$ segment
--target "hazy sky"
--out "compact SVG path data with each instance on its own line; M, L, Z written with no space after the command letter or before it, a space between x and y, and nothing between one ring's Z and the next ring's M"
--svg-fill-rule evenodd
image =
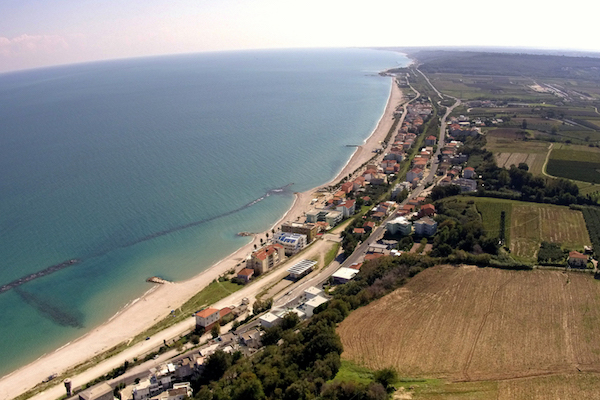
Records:
M293 1L277 0L0 0L0 72L45 66L95 60L165 54L238 49L316 47L459 45L535 47L600 51L600 42L596 31L597 15L590 7L594 2L577 0L560 3L534 0L507 0L500 2L467 0L447 1L368 0L363 1L313 0Z

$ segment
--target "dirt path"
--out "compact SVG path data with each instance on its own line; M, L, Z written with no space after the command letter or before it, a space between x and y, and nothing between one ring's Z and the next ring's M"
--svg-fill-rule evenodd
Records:
M554 143L550 143L546 157L542 169L542 173L543 175L548 177L555 178L555 177L548 174L547 174L546 170L549 159L553 146Z

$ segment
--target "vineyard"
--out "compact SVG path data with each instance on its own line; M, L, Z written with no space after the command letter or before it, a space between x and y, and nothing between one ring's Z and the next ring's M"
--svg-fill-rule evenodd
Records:
M594 251L598 254L598 250L600 250L600 209L595 207L583 207L582 211L590 238L593 246Z
M547 167L547 173L554 176L581 181L595 183L600 183L600 153L593 151L587 151L573 150L561 148L552 151L550 157Z

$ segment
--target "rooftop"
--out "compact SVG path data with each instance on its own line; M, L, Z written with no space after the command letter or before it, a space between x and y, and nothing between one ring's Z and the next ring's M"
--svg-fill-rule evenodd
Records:
M196 313L196 316L203 318L207 318L209 316L219 312L219 310L211 307L209 307Z
M313 266L317 264L317 262L316 261L308 260L301 260L301 261L297 263L288 269L287 271L291 273L292 274L300 275L311 269L312 269Z

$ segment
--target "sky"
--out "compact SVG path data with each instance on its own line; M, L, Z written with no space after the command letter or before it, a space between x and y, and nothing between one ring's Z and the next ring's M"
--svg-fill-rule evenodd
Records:
M567 3L555 3L537 0L505 0L501 2L486 2L479 0L430 0L426 1L406 0L305 0L299 1L271 0L1 0L0 5L0 72L109 59L225 50L282 48L418 46L499 46L600 51L600 46L595 29L597 18L588 1L572 0Z

